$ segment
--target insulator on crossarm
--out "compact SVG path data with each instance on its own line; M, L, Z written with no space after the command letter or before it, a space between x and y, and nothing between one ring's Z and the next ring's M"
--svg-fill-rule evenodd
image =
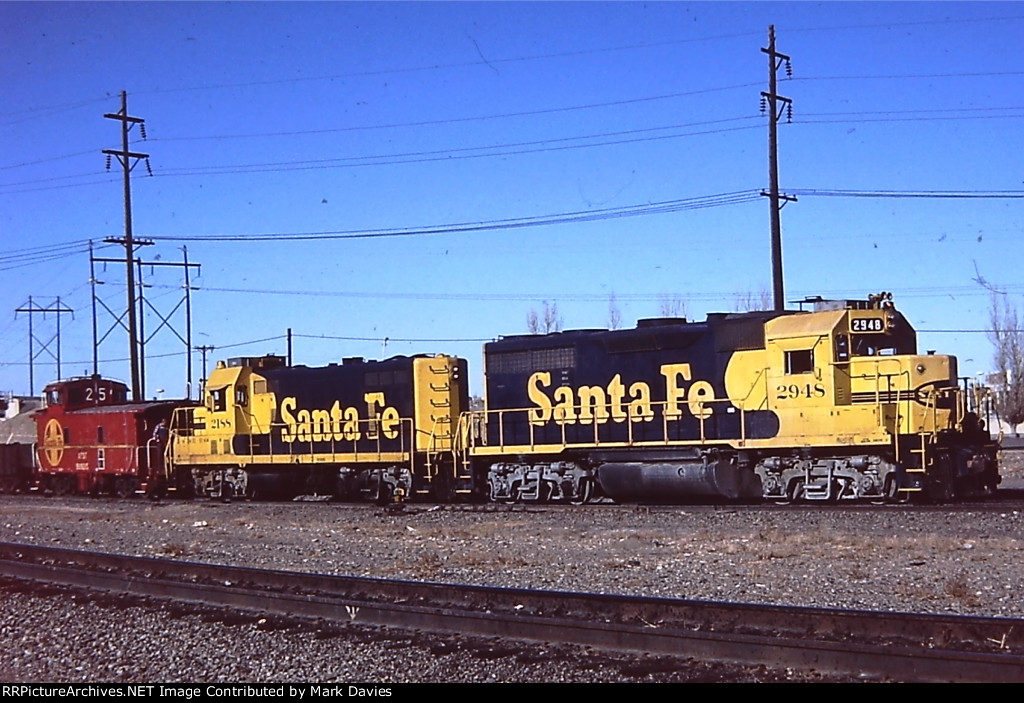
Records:
M142 139L145 140L147 139L146 131L144 122L140 122L139 124L140 134Z
M106 154L105 159L105 167L108 172L111 168L111 156L110 154Z
M786 61L786 74L788 78L791 78L793 74L791 62L788 58Z
M762 95L760 99L760 111L763 116L766 112L766 100L764 96Z
M149 159L147 158L146 157L145 162L147 171L149 175L149 176L153 176L153 173L151 168Z
M787 122L792 122L793 112L792 103L788 103L787 106Z

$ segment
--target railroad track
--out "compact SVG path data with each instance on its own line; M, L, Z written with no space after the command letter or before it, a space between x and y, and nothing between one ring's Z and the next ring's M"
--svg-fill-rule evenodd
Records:
M1024 619L891 613L569 593L332 576L286 571L271 571L0 542L0 573L7 577L296 618L315 618L339 626L350 624L582 645L612 651L645 653L720 662L905 681L1024 682Z

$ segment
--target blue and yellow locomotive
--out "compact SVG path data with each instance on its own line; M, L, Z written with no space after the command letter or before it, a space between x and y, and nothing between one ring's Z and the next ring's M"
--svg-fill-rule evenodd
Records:
M192 480L198 493L219 496L277 497L301 494L351 498L359 496L380 501L428 496L441 501L470 490L470 477L457 475L452 459L459 414L468 407L464 360L445 356L397 357L377 363L353 357L325 367L286 366L283 357L267 356L220 361L205 383L203 406L180 409L173 418L170 458L179 484Z
M820 500L909 497L918 493L937 500L991 492L999 482L995 444L967 408L957 381L956 357L917 353L915 331L885 293L862 301L810 301L814 310L715 314L698 324L679 319L647 319L631 330L589 330L501 339L485 346L486 406L481 423L487 431L468 451L475 460L487 462L489 493L494 499L551 498L585 500L599 492L616 499L671 502L695 496Z

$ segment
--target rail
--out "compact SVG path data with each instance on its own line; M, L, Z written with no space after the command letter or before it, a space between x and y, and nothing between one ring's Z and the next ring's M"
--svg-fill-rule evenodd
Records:
M520 408L468 411L460 421L461 431L467 439L465 450L485 448L501 451L524 448L534 451L539 447L566 449L575 447L612 446L647 447L717 443L746 443L750 436L747 413L735 400L719 399L645 402L638 412L632 404L622 404L620 417L612 412L608 404L584 404L554 407L549 418L537 418L538 408ZM484 429L480 436L464 430L478 425ZM660 418L655 432L650 431L655 418ZM495 434L496 442L492 442L491 433Z
M0 542L0 565L6 577L45 583L57 583L127 595L155 597L224 608L228 612L246 611L348 624L382 626L438 633L457 633L531 642L566 642L596 648L756 666L785 667L906 681L1024 682L1023 621L1018 618L915 614L544 591L322 575L290 571L268 571L211 564L108 554Z

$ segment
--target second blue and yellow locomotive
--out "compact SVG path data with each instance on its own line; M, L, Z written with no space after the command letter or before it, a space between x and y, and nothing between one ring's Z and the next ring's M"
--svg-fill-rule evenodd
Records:
M397 357L375 363L352 358L324 367L286 366L282 357L268 356L221 361L206 381L203 406L180 409L173 418L171 460L180 481L182 472L191 474L198 492L207 495L265 497L297 494L350 497L359 495L377 500L401 499L427 495L439 500L470 490L469 477L456 474L452 458L459 415L468 407L464 360L446 356Z
M698 497L827 500L924 496L938 500L992 492L999 482L995 444L965 404L953 356L917 353L915 332L887 294L858 301L812 301L813 310L709 315L703 323L672 319L647 320L628 330L583 330L502 338L484 347L484 409L469 411L466 361L448 356L399 357L379 362L352 362L315 369L285 366L279 357L242 359L219 365L206 382L204 407L179 410L174 423L172 465L192 475L202 492L256 495L273 491L376 498L417 497L448 501L461 495L504 501L587 501L602 495L621 501L672 502Z

